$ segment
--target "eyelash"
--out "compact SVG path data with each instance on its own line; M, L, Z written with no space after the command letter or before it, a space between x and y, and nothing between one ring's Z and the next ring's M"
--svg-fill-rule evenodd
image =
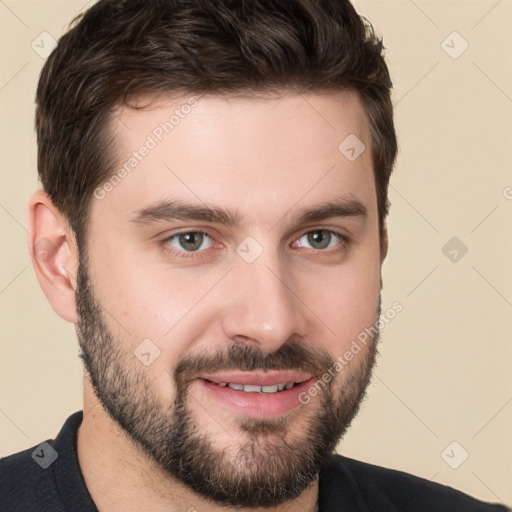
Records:
M199 230L189 230L175 233L165 238L161 243L165 251L169 252L175 256L189 258L203 258L208 250L209 249L193 251L180 251L171 247L169 242L175 238L185 234L202 234L214 241L214 239L207 232ZM308 230L300 235L296 240L298 240L306 235L322 231L329 233L339 238L340 242L335 249L313 249L305 248L313 252L316 258L329 254L335 254L347 248L351 240L345 235L335 230L322 228L318 229Z

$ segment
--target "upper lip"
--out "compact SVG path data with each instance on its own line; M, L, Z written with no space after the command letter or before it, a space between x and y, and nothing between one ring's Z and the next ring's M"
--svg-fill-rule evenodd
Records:
M202 375L200 378L216 383L234 383L246 385L270 386L278 384L291 382L298 383L304 382L312 378L312 374L291 370L287 371L271 371L263 373L244 371L231 372Z

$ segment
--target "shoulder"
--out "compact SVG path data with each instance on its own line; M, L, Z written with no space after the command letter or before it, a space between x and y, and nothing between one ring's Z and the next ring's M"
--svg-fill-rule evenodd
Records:
M14 512L20 510L28 512L33 511L52 510L60 512L59 498L57 492L52 471L48 469L56 453L53 447L54 440L48 440L28 449L0 459L0 510L8 510Z
M453 512L457 511L472 512L504 512L508 510L504 505L484 503L450 487L437 483L403 472L373 465L338 455L333 455L326 466L322 471L321 476L324 480L324 486L331 489L337 486L336 481L342 479L348 480L353 491L366 506L370 510L377 510L427 512Z
M96 509L89 496L81 475L76 450L76 433L82 419L82 410L68 417L55 439L49 439L27 449L0 459L0 510L12 512L63 512L67 510L79 510L83 512Z

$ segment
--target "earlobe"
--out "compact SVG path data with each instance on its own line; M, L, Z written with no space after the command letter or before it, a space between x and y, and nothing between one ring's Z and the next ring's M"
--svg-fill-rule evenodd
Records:
M30 196L28 207L28 246L35 272L42 289L55 312L69 322L77 324L78 320L75 301L76 275L78 268L78 256L75 238L72 230L69 226L66 219L44 191L40 190Z

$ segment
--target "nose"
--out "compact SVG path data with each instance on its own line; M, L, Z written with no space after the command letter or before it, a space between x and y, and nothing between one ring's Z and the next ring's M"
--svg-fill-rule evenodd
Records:
M294 290L294 283L290 276L290 272L285 272L277 257L261 258L250 264L239 260L230 274L229 285L230 300L223 313L222 326L225 335L236 343L254 344L265 352L272 352L276 350L290 338L302 337L306 334L307 322L304 303Z

